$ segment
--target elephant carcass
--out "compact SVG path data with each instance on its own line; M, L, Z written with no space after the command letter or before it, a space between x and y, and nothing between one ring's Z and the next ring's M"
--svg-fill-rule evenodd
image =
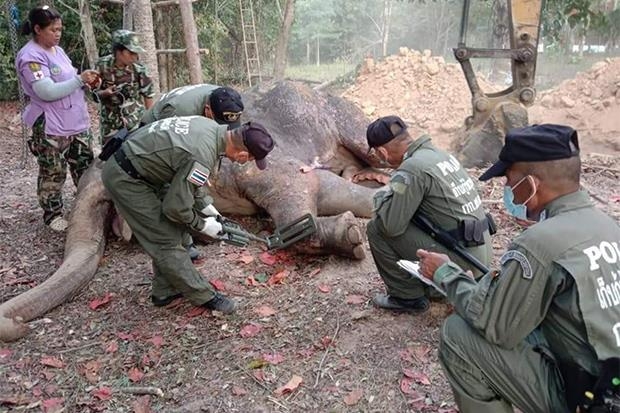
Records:
M307 213L313 214L317 219L318 233L310 241L298 244L296 248L304 253L338 254L358 259L364 258L363 231L354 217L370 217L372 210L372 199L375 189L353 184L345 178L373 163L368 156L365 135L367 120L362 112L347 100L316 92L303 84L290 82L279 82L272 84L258 86L244 93L244 120L261 122L268 129L277 145L268 157L269 166L265 171L259 171L255 167L239 166L224 160L220 171L212 182L215 205L222 213L245 214L254 214L260 209L267 211L277 225L283 225Z
M269 158L269 168L259 174L257 168L236 166L225 161L213 187L217 204L222 213L251 214L261 209L267 210L278 226L309 212L318 215L318 234L311 240L300 246L301 251L309 253L338 253L358 258L363 257L362 232L353 215L370 216L373 190L353 184L339 176L348 169L361 167L365 165L364 134L366 120L360 112L341 99L320 95L303 86L283 83L262 91L255 90L245 97L249 106L255 103L256 107L248 111L249 118L263 122L271 131L278 145ZM56 306L65 302L80 291L94 276L105 246L105 235L111 222L111 203L101 181L101 161L97 160L81 178L67 233L63 263L51 277L36 287L0 305L0 341L12 341L24 336L29 330L26 322L41 316ZM302 174L301 168L313 162L316 157L324 169L314 169ZM277 108L288 108L280 113Z

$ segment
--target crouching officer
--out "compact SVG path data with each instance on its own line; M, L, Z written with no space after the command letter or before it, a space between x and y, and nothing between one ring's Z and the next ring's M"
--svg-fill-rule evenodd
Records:
M398 116L388 116L376 120L367 127L368 145L380 164L396 169L390 179L388 191L379 192L375 197L373 218L367 223L368 242L378 271L386 286L387 294L376 295L373 301L377 307L420 314L429 308L429 301L425 294L424 283L414 279L397 265L399 259L417 260L416 251L420 248L432 248L448 254L462 266L474 270L473 266L437 242L413 222L417 216L423 216L437 226L450 233L476 259L487 265L492 256L489 227L475 183L453 156L434 147L429 136L424 135L416 139L411 137L404 122Z
M240 126L240 118L244 108L241 97L238 92L231 88L207 84L185 86L174 89L161 96L144 114L141 121L142 126L150 124L155 121L171 117L190 116L203 116L215 120L218 124L227 125L230 129ZM187 250L192 260L198 260L201 256L199 251L194 244L193 239L188 233L183 236L183 245ZM165 195L165 187L161 195Z
M231 88L208 84L197 84L184 86L171 90L163 95L145 112L141 122L143 126L165 118L176 116L203 116L213 119L218 123L230 125L231 129L240 125L240 118L244 108L241 96L237 91Z
M592 389L600 388L596 382L602 380L603 387L612 386L613 374L607 379L609 366L620 365L608 362L620 354L620 227L616 221L593 206L585 192L580 191L580 162L577 132L568 126L546 124L514 129L508 133L498 161L479 178L484 181L505 175L504 203L510 214L537 222L513 240L501 261L501 270L487 273L477 283L447 256L422 250L417 253L421 259L421 273L444 288L457 313L447 318L442 327L439 357L461 412L492 413L512 412L514 405L525 413L561 412L590 411L591 407L585 409Z
M274 143L269 133L258 123L248 123L229 131L227 127L204 117L194 116L164 119L136 131L106 163L102 173L103 182L117 208L132 230L137 240L153 260L154 277L152 285L152 300L155 306L167 305L177 297L183 296L196 305L228 313L233 312L235 306L232 300L213 291L208 283L192 264L189 256L181 244L183 234L188 230L200 232L214 238L218 237L223 228L216 218L218 212L211 204L211 197L202 198L202 188L209 185L209 177L217 172L218 158L225 156L234 162L243 163L254 160L259 170L266 167L266 157L273 148ZM166 195L161 199L161 188L168 186Z

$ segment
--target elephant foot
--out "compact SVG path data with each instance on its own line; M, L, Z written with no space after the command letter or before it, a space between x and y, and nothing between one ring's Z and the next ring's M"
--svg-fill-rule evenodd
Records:
M334 253L356 259L361 260L365 258L365 250L363 244L365 239L363 229L351 211L347 211L342 214L331 217L319 217L317 220L317 226L319 241L322 251L330 253Z
M133 234L132 230L122 216L114 208L112 223L112 231L116 237L123 239L126 243L130 241Z

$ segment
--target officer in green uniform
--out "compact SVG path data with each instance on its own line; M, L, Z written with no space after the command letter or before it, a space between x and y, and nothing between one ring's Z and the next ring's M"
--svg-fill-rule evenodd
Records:
M203 116L215 120L218 124L227 124L230 129L240 126L240 117L244 108L241 97L238 92L231 88L205 84L184 86L174 89L161 96L144 114L140 125L147 125L159 120L175 116ZM201 258L200 252L196 247L191 236L186 233L183 238L183 245L188 251L190 258L194 261ZM165 196L166 187L162 189L162 196Z
M251 122L229 131L226 127L204 117L192 116L170 118L155 122L136 131L106 163L102 173L103 182L117 208L132 230L137 240L153 260L154 276L152 287L152 300L155 306L166 305L179 296L184 296L194 304L228 313L234 311L234 302L212 290L209 284L193 266L187 253L181 244L183 234L188 230L200 232L217 239L222 228L211 205L212 199L199 189L210 186L209 175L217 173L218 159L224 155L235 162L244 163L254 159L259 170L266 167L266 156L273 149L274 143L268 132L259 124ZM161 188L168 185L165 197L161 198Z
M379 273L386 286L387 294L377 294L373 301L377 307L420 314L429 308L429 301L425 294L424 284L412 278L396 264L399 259L417 260L416 251L420 248L431 248L447 253L457 262L467 268L474 269L470 264L446 249L414 224L412 220L415 214L423 214L435 225L450 233L467 247L469 253L486 265L492 257L492 249L487 221L476 185L455 157L434 147L429 136L424 135L414 140L409 134L405 124L398 116L387 116L376 120L367 127L367 139L370 150L382 165L396 169L391 177L388 190L377 193L374 199L374 213L367 225L367 232L370 248ZM465 227L476 229L476 239L465 239L461 229Z
M594 207L586 194L580 190L580 163L577 134L571 127L547 124L515 129L508 133L498 161L479 178L483 180L506 175L504 202L508 212L520 219L527 219L537 222L515 238L501 259L501 269L485 274L477 283L446 255L420 250L421 273L444 288L457 313L446 319L442 328L439 356L461 412L490 413L513 412L513 405L525 412L574 412L581 399L600 373L602 362L620 354L620 227L616 221Z
M100 58L96 65L96 69L99 73L101 82L96 93L101 102L101 133L104 145L111 136L124 127L129 131L137 130L145 110L152 106L154 94L152 81L147 72L146 67L138 62L138 53L144 52L135 33L128 30L118 30L112 33L112 54Z
M145 114L142 119L142 124L149 124L157 120L175 116L204 116L215 120L220 124L228 124L232 128L239 126L240 117L244 109L242 99L238 92L232 88L206 84L198 84L180 87L172 90L161 96Z

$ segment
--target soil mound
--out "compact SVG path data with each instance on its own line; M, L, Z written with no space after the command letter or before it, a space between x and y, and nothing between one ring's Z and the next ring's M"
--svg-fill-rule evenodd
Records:
M556 87L547 91L540 93L536 103L529 111L531 123L560 123L572 126L579 132L582 149L587 152L616 153L620 152L620 58L608 58L593 65L589 70L579 73L572 79L565 80Z
M471 114L471 95L459 64L446 63L443 57L431 55L429 49L422 52L402 47L397 55L388 56L383 61L376 61L370 57L366 59L354 84L344 92L343 96L358 105L368 117L373 118L389 115L398 115L408 123L419 127L430 133L434 139L447 139L463 125L465 118ZM480 86L485 90L491 90L490 84L479 77Z

